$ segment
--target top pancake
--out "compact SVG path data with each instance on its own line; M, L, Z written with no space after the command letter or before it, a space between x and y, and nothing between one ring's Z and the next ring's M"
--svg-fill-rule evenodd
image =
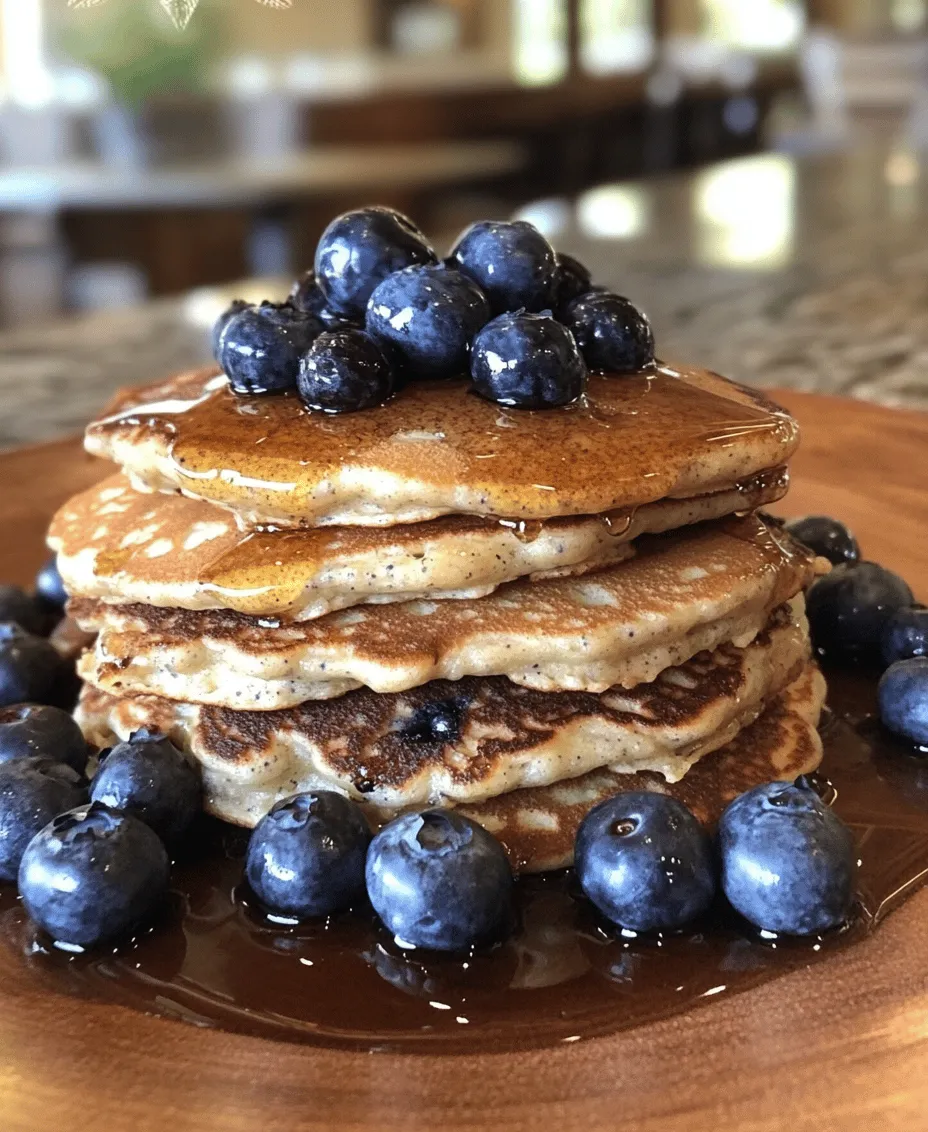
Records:
M240 398L214 368L184 374L160 384L118 394L104 417L87 427L87 450L120 463L136 487L151 491L179 491L235 511L245 525L272 524L281 527L337 525L380 526L418 522L453 513L502 516L529 521L631 508L666 498L684 498L726 488L759 472L785 464L799 443L796 421L759 394L709 372L660 366L628 377L591 375L585 395L568 407L541 411L510 410L470 394L465 380L410 383L385 405L336 417L304 409L294 394Z

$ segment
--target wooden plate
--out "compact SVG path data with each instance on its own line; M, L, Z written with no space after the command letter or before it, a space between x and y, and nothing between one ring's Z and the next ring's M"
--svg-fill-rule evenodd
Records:
M79 1001L38 990L24 964L4 960L0 972L0 1126L5 1132L243 1130L351 1129L356 1132L423 1129L587 1132L624 1126L639 1132L658 1129L858 1129L878 1118L888 1127L922 1127L928 1102L928 892L921 892L866 941L820 964L674 1018L610 1038L522 1054L446 1057L349 1054L244 1038L145 1016L103 1003ZM867 554L905 575L922 599L928 598L928 416L786 392L780 398L799 416L805 436L786 512L837 514L854 528ZM40 536L53 506L106 471L84 458L72 440L0 456L0 578L26 582L44 555Z

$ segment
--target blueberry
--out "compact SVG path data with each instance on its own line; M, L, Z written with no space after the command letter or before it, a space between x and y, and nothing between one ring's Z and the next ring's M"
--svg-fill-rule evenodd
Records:
M813 642L819 652L833 658L874 658L878 656L883 633L891 617L900 609L912 604L912 591L899 576L873 562L858 562L840 565L814 583L807 595L807 610Z
M542 314L516 313L502 314L489 323L476 336L471 347L471 374L475 391L484 398L512 408L541 409L562 406L575 400L583 391L586 375L586 367L571 333L547 312Z
M483 221L471 225L459 238L449 257L454 260L460 270L474 280L489 300L491 311L494 315L517 310L540 311L551 307L554 301L557 272L557 260L553 249L547 240L536 228L526 221L499 222Z
M855 538L846 526L839 521L826 516L809 516L785 521L784 528L795 538L817 554L825 558L836 566L846 562L857 562L860 557L860 548Z
M759 786L738 797L723 811L718 828L722 888L732 907L761 930L797 935L815 934L840 925L848 918L854 894L857 855L852 833L802 777L794 783L775 782Z
M575 868L585 894L607 918L622 927L639 932L680 929L705 912L714 898L716 884L712 848L708 835L692 813L678 801L663 794L645 791L622 793L597 805L589 812L578 830L575 849Z
M368 333L391 352L404 375L414 378L444 378L462 375L467 372L469 347L474 335L490 318L487 299L473 281L461 273L441 265L411 266L390 275L379 284L372 294L367 310L366 325Z
M509 924L514 879L501 844L475 822L453 811L433 810L404 814L383 827L372 842L367 857L366 880L369 899L389 931L403 944L445 951L459 951L500 938Z
M27 756L0 763L0 881L15 881L23 853L33 837L57 815L84 802L87 794L85 780L79 773L65 763L44 756Z
M569 303L574 299L589 292L592 284L590 271L575 258L565 253L557 252L556 257L557 265L554 289L553 306L558 317L562 318Z
M175 842L185 833L201 809L202 801L201 777L199 771L165 735L140 729L132 734L128 742L119 743L103 755L91 786L91 799L113 809L130 813L148 825L168 844Z
M898 609L889 619L883 631L881 642L881 653L883 662L888 665L899 660L928 656L928 609L920 607Z
M301 400L308 408L332 413L349 412L381 404L393 393L394 375L391 361L369 335L360 330L349 329L322 333L300 361L297 389Z
M87 744L80 729L69 713L57 707L33 704L18 704L0 709L0 764L30 756L42 756L66 764L82 775L85 771L88 755Z
M894 662L885 671L879 683L878 692L880 716L885 726L919 746L928 749L928 657L920 656Z
M27 702L46 703L59 701L60 685L64 665L54 647L45 639L26 632L17 624L10 622L0 622L0 707Z
M368 301L376 286L391 273L415 264L436 264L437 256L421 231L406 216L390 208L372 207L345 213L333 220L322 234L315 255L315 275L332 311L363 322Z
M314 270L308 270L292 286L288 300L296 309L313 315L328 330L348 328L362 328L364 319L353 320L339 314L329 307L327 299L318 282Z
M348 908L364 896L364 876L366 853L371 840L370 828L360 808L352 801L331 791L320 790L296 795L277 803L258 824L251 835L246 860L246 875L251 888L270 912L299 919L323 916Z
M47 620L45 613L33 597L29 595L19 586L7 584L0 584L0 622L14 622L27 632L41 636L46 634Z
M609 373L628 373L640 371L654 362L654 340L649 321L627 298L608 291L592 291L573 300L567 307L563 316L564 323L572 332L589 369Z
M212 355L217 362L220 360L220 347L223 334L229 322L236 315L252 306L246 300L236 299L220 314L213 325L211 333L211 347Z
M62 578L57 565L57 558L53 556L46 561L36 575L35 583L36 599L44 608L45 612L53 613L59 617L63 616L64 607L68 599Z
M403 722L401 730L404 737L415 741L448 743L456 741L459 737L468 703L466 697L451 697L446 699L434 701L421 705Z
M86 948L125 934L148 914L167 891L170 864L163 843L149 827L134 817L92 802L55 818L28 844L19 869L19 889L25 908L33 920L58 941Z
M284 392L296 386L300 358L322 331L322 324L312 315L300 312L286 304L280 305L265 303L257 307L251 306L230 317L221 338L218 359L229 380L230 388L237 394L263 394Z

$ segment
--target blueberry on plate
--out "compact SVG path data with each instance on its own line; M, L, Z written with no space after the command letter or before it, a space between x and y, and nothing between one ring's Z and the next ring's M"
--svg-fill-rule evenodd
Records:
M27 632L16 623L0 621L0 707L29 702L43 703L58 702L64 665L56 650L46 639Z
M461 273L441 265L416 265L391 274L379 284L372 294L367 308L366 323L367 332L391 353L404 377L441 379L466 374L470 343L477 331L488 322L490 315L486 298L474 282Z
M396 210L382 207L372 207L343 213L330 223L321 236L315 255L315 276L333 312L363 322L369 297L379 283L391 273L416 264L436 264L437 256L424 235L411 220Z
M36 575L35 584L36 600L43 606L46 612L54 614L59 618L64 615L64 607L68 599L62 578L57 565L57 559L53 556L46 561Z
M913 596L909 586L899 576L874 562L843 563L815 582L808 592L806 604L813 643L819 652L833 659L850 658L872 659L879 656L882 637L890 618L900 609L911 605Z
M524 409L543 409L566 405L577 399L583 391L587 370L575 341L569 331L548 312L540 314L517 312L498 316L479 331L471 345L471 374L474 390L486 399L508 407Z
M0 584L0 622L15 622L26 632L40 636L44 636L48 627L46 614L33 597L28 594L19 586L7 584Z
M101 755L100 763L91 785L90 799L112 809L130 813L148 825L168 844L178 841L188 829L202 807L202 785L199 771L165 735L142 729L133 733L128 741L120 743Z
M825 558L836 566L846 562L857 562L860 557L860 548L852 533L842 522L826 516L808 516L789 520L784 523L785 529L795 538L817 554Z
M576 298L590 291L592 284L590 271L578 260L569 254L556 252L557 265L554 288L553 307L558 319L562 318L569 303Z
M723 811L718 830L722 888L731 905L760 930L795 935L812 935L845 923L853 903L857 856L853 834L802 777L794 783L776 782L759 786L739 796Z
M895 661L928 656L928 609L914 606L897 610L889 619L883 631L881 642L881 653L884 664L890 665Z
M280 393L295 388L301 356L323 330L322 324L313 315L301 312L286 304L263 303L259 306L250 306L233 315L227 323L221 337L218 360L228 378L231 390L239 395Z
M25 907L31 918L57 941L85 948L122 936L138 924L166 893L169 877L169 860L164 845L151 828L134 817L92 802L55 817L28 845L19 868L19 890Z
M366 818L356 803L332 791L319 790L300 794L278 802L256 826L250 838L246 860L246 875L250 886L266 909L275 914L301 919L324 916L346 909L365 896L364 869L371 833Z
M220 360L220 344L226 327L233 317L252 306L247 301L240 299L235 299L219 316L214 323L211 332L211 349L212 355L217 362Z
M710 838L693 814L677 800L655 792L625 792L598 804L587 815L577 833L575 852L576 875L587 897L610 920L621 927L638 932L681 929L705 912L714 898L717 883Z
M630 373L640 371L654 362L654 342L653 333L648 318L626 298L609 291L592 291L573 300L567 307L563 315L563 321L573 334L588 367L593 370L609 373Z
M894 662L886 669L879 683L878 694L880 717L886 727L917 745L928 749L928 657L920 656Z
M69 713L57 707L37 704L22 703L0 709L0 764L30 756L41 756L66 764L82 775L86 768L88 753L87 744L79 727Z
M513 886L512 872L501 844L479 825L454 811L434 810L402 815L383 827L371 842L367 857L366 874L367 892L372 905L392 935L403 945L446 951L460 951L499 939L509 927Z
M300 361L297 388L302 403L310 409L333 413L356 411L381 404L391 396L394 388L394 373L392 363L377 343L365 331L350 329L325 332L319 336Z
M315 272L310 269L297 279L291 289L288 300L296 309L312 315L328 330L347 328L362 328L364 319L354 320L337 313L328 305L328 301L316 278Z
M57 815L86 801L86 783L82 775L64 763L47 757L27 756L0 764L0 881L15 881L23 853L33 837Z
M551 308L554 302L557 271L556 254L547 239L531 224L525 221L498 222L482 221L471 225L459 238L450 255L460 271L471 278L485 294L494 315L520 310L535 312Z

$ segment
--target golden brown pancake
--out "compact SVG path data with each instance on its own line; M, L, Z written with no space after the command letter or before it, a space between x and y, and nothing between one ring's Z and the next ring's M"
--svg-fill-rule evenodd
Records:
M616 684L630 688L702 651L729 641L745 645L764 627L772 610L800 592L812 580L817 560L785 533L753 516L699 526L686 533L641 538L634 559L582 578L513 582L478 600L422 601L357 607L308 622L280 624L227 611L192 612L139 605L114 606L82 599L72 601L69 610L84 630L99 632L95 647L81 662L80 674L100 689L116 693L147 694L244 710L272 710L339 695L359 685L381 692L402 691L437 679L505 675L518 684L544 691L567 690L602 692Z
M306 620L358 604L435 598L478 598L523 575L532 578L575 576L619 562L632 554L631 540L645 533L657 533L768 504L784 495L789 480L785 468L743 480L732 488L692 498L645 504L621 517L579 516L530 524L451 515L424 523L383 528L330 528L241 532L230 512L177 494L155 496L134 492L125 476L115 475L65 503L53 520L48 538L69 593L112 603L133 603L189 609L230 609L253 616Z
M514 411L476 397L463 380L409 383L386 405L336 416L305 410L294 394L259 397L236 397L216 369L196 371L147 388L123 391L86 433L87 450L118 462L138 489L181 492L234 510L248 526L263 523L284 527L413 523L453 513L537 520L631 508L666 498L686 498L728 488L747 477L785 464L799 443L796 421L760 394L706 371L658 367L626 377L591 375L586 393L571 406L547 411Z
M617 771L652 770L675 782L695 761L728 740L756 717L808 661L810 649L805 618L783 605L753 642L742 650L727 644L662 673L655 681L629 690L613 689L601 694L535 692L498 677L433 682L408 692L390 695L361 689L334 700L312 702L278 712L240 712L144 696L114 697L87 686L78 715L90 739L104 745L145 725L167 733L202 764L209 807L220 816L240 824L254 824L277 800L310 789L336 789L381 815L414 806L472 803L516 789L545 785L608 765Z

